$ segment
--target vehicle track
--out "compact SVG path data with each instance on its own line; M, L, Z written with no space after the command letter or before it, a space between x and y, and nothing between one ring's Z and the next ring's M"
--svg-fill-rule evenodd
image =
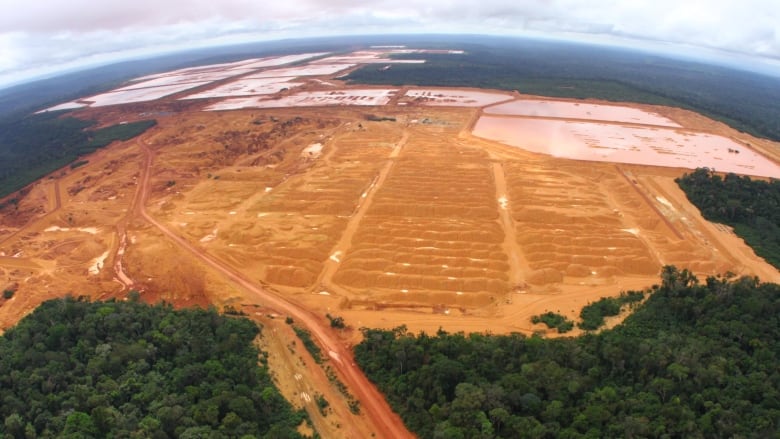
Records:
M355 234L363 218L370 207L377 192L382 186L395 165L396 159L407 142L410 136L409 131L405 129L402 136L393 149L389 157L387 164L382 168L363 194L363 199L359 202L338 242L331 251L332 255L345 255L351 245ZM314 285L322 285L328 288L333 288L332 277L340 265L340 260L336 257L331 257L326 261L317 281Z
M352 353L337 337L321 318L289 299L260 287L226 264L214 258L176 234L152 217L146 210L146 204L150 191L150 176L155 154L142 139L138 139L137 144L143 153L144 161L141 172L139 196L135 201L134 211L136 215L155 227L174 243L255 296L266 306L294 318L296 322L306 327L331 359L331 364L344 381L352 394L361 402L361 406L375 427L376 437L397 438L414 438L413 434L408 431L398 415L393 412L380 392L355 365Z

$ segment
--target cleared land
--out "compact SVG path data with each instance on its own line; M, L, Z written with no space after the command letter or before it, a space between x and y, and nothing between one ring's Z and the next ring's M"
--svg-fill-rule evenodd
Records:
M650 285L664 263L690 268L703 275L729 271L776 280L779 274L753 255L728 229L704 222L672 182L682 167L707 166L762 175L780 176L777 165L756 151L777 153L776 144L751 138L690 112L662 107L545 100L508 93L462 89L425 88L401 89L345 87L332 76L360 61L383 59L390 53L404 53L402 48L386 48L333 57L279 70L274 67L326 55L319 53L251 60L151 75L106 95L127 93L156 94L167 87L193 85L185 80L245 76L204 86L198 94L177 95L144 105L145 110L161 109L160 127L138 141L119 144L90 158L87 166L57 174L33 186L14 211L4 216L0 247L8 283L23 283L31 298L25 310L44 298L55 281L93 296L133 288L170 293L176 303L232 303L245 299L215 290L208 273L138 221L137 203L144 203L150 216L182 239L245 276L322 313L339 312L354 326L391 326L402 320L413 329L489 329L496 332L534 330L525 317L550 309L574 317L581 303L635 285ZM80 110L104 123L133 120L139 107L117 105L108 110ZM143 156L139 141L153 150L149 199L140 200L138 181ZM6 305L0 309L6 325L14 321L20 308ZM325 75L324 82L289 83L292 76ZM184 110L165 112L184 97ZM299 87L294 91L282 91L281 85ZM522 147L507 147L486 138ZM245 94L243 98L217 98Z
M27 188L16 204L6 204L0 216L0 274L7 285L19 286L16 295L0 305L0 327L7 328L43 300L70 292L102 298L123 297L130 288L141 290L148 301L166 300L175 304L226 305L296 317L326 349L337 374L366 406L366 416L350 435L389 431L392 438L404 436L371 385L351 365L350 344L360 337L356 330L330 330L324 314L342 316L351 328L408 326L410 330L488 330L494 333L539 331L529 317L551 310L574 319L583 305L601 297L654 284L662 264L674 264L703 276L730 271L779 282L780 274L758 257L727 228L704 221L673 181L685 171L645 162L621 164L559 158L485 139L479 124L487 118L513 121L552 121L539 117L483 115L483 106L524 96L466 90L426 89L408 94L405 89L346 87L333 77L321 82L308 81L297 90L229 100L180 100L176 95L149 103L84 109L78 113L107 124L136 120L141 112L156 115L159 125L136 140L115 144L90 156L84 166L59 171ZM626 106L679 124L692 144L716 135L738 144L741 158L757 150L776 159L780 146L736 131L690 112L662 107ZM633 115L629 124L597 122L614 130L643 128L648 136L668 137L669 127L639 127ZM289 372L282 378L291 392L306 391ZM227 70L280 61L254 60L220 67ZM608 134L598 144L621 145ZM225 84L217 82L200 91L207 93ZM586 102L589 112L595 111L599 102ZM290 368L298 359L284 359ZM688 157L672 150L666 155Z
M399 106L390 104L365 110L358 106L330 107L327 114L316 108L245 109L228 112L182 112L159 117L160 125L138 142L120 143L90 157L87 166L59 173L34 185L13 211L7 206L0 232L3 274L7 282L25 285L18 295L0 309L5 326L43 299L70 290L98 296L119 294L131 287L152 291L175 303L229 304L251 299L214 288L213 274L140 222L130 206L138 200L138 179L143 156L137 144L142 141L154 152L147 209L150 215L182 239L244 275L320 313L339 313L353 326L391 326L403 321L413 329L489 329L494 332L534 330L526 317L549 309L573 317L585 302L629 287L653 284L662 264L675 264L703 275L730 271L776 281L778 273L755 256L728 229L703 221L673 182L681 169L566 160L507 146L473 136L470 129L481 110L451 106ZM134 108L118 106L103 116L131 120ZM666 116L691 130L698 128L672 110ZM366 89L345 89L334 96L362 96ZM471 92L452 91L449 96L467 96ZM723 128L709 135L728 135Z

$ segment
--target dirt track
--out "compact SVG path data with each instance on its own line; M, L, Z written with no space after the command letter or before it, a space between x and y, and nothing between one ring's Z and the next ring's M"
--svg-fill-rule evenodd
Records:
M199 112L196 102L159 118L159 126L134 142L117 143L88 157L90 163L75 170L64 169L31 186L16 209L6 209L0 217L0 272L5 282L22 285L14 298L0 305L0 326L8 327L44 300L70 292L95 298L124 297L130 287L141 290L146 301L166 300L180 306L228 305L291 317L308 328L329 357L328 363L362 405L364 416L351 415L343 400L330 420L316 424L335 437L410 437L374 386L352 364L350 345L360 339L356 328L406 326L413 331L477 331L533 333L543 328L530 324L530 316L550 310L575 318L582 306L601 297L656 284L661 264L674 264L703 276L729 271L779 282L780 273L755 255L728 228L704 221L673 181L685 170L636 165L573 161L537 154L472 136L481 108L427 107L394 99L389 106L361 109L345 107ZM689 129L714 133L780 151L779 146L756 140L683 110L653 108ZM171 100L153 104L110 107L89 114L108 124L183 105ZM305 380L317 389L330 385L322 369L308 367ZM350 328L338 332L329 327L325 313L343 317ZM290 376L279 374L295 392L310 389ZM296 368L295 357L280 355L289 372ZM267 320L263 323L288 334L289 328ZM337 429L327 422L352 426Z
M348 387L361 402L374 424L376 437L399 438L414 437L405 427L398 415L394 413L377 389L354 364L351 351L339 341L321 318L288 299L259 287L223 263L211 257L205 252L175 234L147 213L145 206L150 192L150 181L151 169L154 159L154 154L142 140L137 142L144 154L144 167L141 180L140 198L135 205L138 212L141 216L179 246L251 293L255 295L264 306L291 317L311 331L328 356L333 360L331 364L345 381Z
M325 117L320 109L245 110L220 113L185 112L160 118L160 126L146 136L155 155L145 200L146 213L173 234L231 270L319 315L336 311L355 327L410 322L411 330L468 329L480 326L466 323L468 318L485 319L482 328L497 332L534 330L527 322L509 318L537 301L532 297L555 295L564 304L570 292L589 285L594 296L618 293L621 286L643 278L646 285L654 283L661 264L674 263L703 275L729 271L777 279L776 271L754 256L729 230L694 219L695 208L671 188L683 170L556 159L474 137L469 133L481 109L406 106L369 110L397 121L366 121L364 109L332 108ZM133 142L114 145L91 156L89 164L35 184L12 216L4 212L0 233L0 252L26 260L7 264L7 282L26 280L31 294L0 309L3 322L10 322L59 288L106 298L130 287L176 294L176 303L230 303L239 297L214 290L209 277L198 273L196 258L180 267L160 259L159 253L171 248L146 236L148 232L137 224L141 154ZM692 131L700 127L727 137L735 133L683 110L654 108ZM140 109L118 107L93 114L104 118L103 123L128 119ZM85 269L109 251L103 265L114 267L85 279ZM322 144L320 156L308 156L303 150L315 143Z

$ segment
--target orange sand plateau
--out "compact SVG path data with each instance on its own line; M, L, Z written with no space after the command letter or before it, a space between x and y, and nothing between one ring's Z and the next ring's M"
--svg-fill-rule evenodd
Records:
M203 306L233 306L264 325L262 342L277 384L288 399L309 412L312 426L325 437L412 437L378 392L353 363L350 346L361 338L358 328L407 326L411 331L488 331L495 333L544 331L530 316L553 310L574 319L587 302L656 284L662 265L673 264L702 276L731 272L780 283L780 275L727 227L704 220L673 180L689 169L701 165L753 175L779 177L780 144L750 136L689 111L657 106L549 99L488 90L349 87L336 77L360 63L390 63L389 50L326 58L283 70L289 76L268 84L257 81L279 66L324 54L269 58L151 75L116 91L52 107L77 109L71 114L107 125L155 117L159 125L133 140L115 143L87 157L85 167L60 169L26 188L0 212L0 278L17 293L0 304L0 331L11 326L45 300L70 294L98 299L125 298L130 290L139 290L144 301ZM284 315L310 331L328 358L326 365L361 403L361 415L351 414L346 398L296 341ZM315 394L325 394L331 405L328 418L313 403ZM325 314L344 317L347 329L330 329Z
M44 300L69 293L97 298L124 297L130 289L140 290L148 301L166 300L178 305L264 306L208 263L206 257L321 317L328 313L343 316L350 327L393 327L404 323L412 330L530 332L543 329L530 323L530 316L551 310L575 319L582 306L598 298L656 284L662 264L674 264L703 276L730 271L779 283L780 274L750 250L728 227L705 221L672 180L687 170L639 163L568 159L537 152L538 132L523 134L530 121L599 123L625 109L624 121L608 121L609 127L642 127L644 135L681 130L691 139L718 137L763 160L769 173L778 166L779 144L751 137L689 111L646 105L556 100L498 92L470 90L349 87L332 75L296 78L299 88L252 101L274 100L281 106L285 95L389 96L386 105L366 107L365 103L210 111L226 98L186 99L188 94L208 92L202 87L153 101L77 109L73 114L108 124L154 117L160 124L135 140L116 143L87 157L87 166L60 170L26 188L17 207L7 206L0 217L0 275L7 284L20 286L16 296L0 305L0 327L8 328ZM485 120L520 121L514 138L490 140L484 129ZM422 93L428 96L456 96L448 101L417 98ZM589 142L609 147L609 135ZM354 330L345 338L353 343L359 334ZM504 135L516 128L501 122ZM144 219L141 207L160 227ZM139 180L148 170L147 187ZM728 153L712 153L728 160Z

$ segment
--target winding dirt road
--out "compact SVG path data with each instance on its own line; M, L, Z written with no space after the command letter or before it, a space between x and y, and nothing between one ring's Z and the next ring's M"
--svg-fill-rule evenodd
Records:
M416 437L408 431L398 415L392 411L383 396L378 390L355 365L351 350L342 344L323 319L290 300L260 287L224 263L212 257L202 250L174 233L146 212L146 204L150 190L150 176L155 154L141 138L137 143L144 155L144 163L141 173L139 197L135 199L134 212L155 227L177 245L255 296L266 306L275 310L279 313L288 315L307 328L332 360L331 364L352 393L359 401L368 418L375 426L376 437L382 437L395 439Z

